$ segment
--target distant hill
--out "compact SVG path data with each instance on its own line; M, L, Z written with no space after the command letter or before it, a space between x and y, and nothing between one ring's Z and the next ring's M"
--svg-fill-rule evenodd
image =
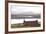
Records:
M40 14L30 14L32 15L27 14L27 15L20 14L18 15L11 15L11 19L23 19L34 18L40 18Z

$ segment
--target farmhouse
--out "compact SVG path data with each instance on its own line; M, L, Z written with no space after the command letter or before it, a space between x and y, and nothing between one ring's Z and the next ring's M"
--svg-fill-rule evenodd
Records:
M23 25L24 23L24 27L25 26L37 27L41 25L38 23L38 20L35 21L24 21Z

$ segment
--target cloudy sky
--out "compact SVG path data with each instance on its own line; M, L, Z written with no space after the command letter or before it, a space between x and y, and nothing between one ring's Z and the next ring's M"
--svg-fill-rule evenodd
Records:
M23 4L16 4L14 5L15 4L11 5L10 9L11 7L11 14L15 15L16 14L40 14L41 10L41 6L39 5L34 5L28 4L30 5L26 4L27 5Z
M16 14L35 14L33 13L38 14L40 14L42 10L42 5L40 5L32 4L34 5L30 4L25 4L13 3L9 3L9 7L10 7L11 14L15 15ZM15 19L12 19L11 22L12 24L17 23L15 24L19 23L23 23L23 19L17 19L19 20ZM29 20L27 19L26 19L27 21ZM28 19L31 20L33 19ZM38 21L39 21L39 20L38 19Z

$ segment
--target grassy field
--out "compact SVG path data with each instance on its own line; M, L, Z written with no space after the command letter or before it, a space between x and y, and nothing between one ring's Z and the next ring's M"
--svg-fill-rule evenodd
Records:
M12 23L11 28L28 28L33 26L16 26L14 23L13 25ZM39 24L38 26L34 26L36 27L40 27Z

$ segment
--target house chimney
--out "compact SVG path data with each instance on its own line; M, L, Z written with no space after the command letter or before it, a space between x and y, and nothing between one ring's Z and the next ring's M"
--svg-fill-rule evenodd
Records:
M24 18L24 22L25 24L25 20Z

